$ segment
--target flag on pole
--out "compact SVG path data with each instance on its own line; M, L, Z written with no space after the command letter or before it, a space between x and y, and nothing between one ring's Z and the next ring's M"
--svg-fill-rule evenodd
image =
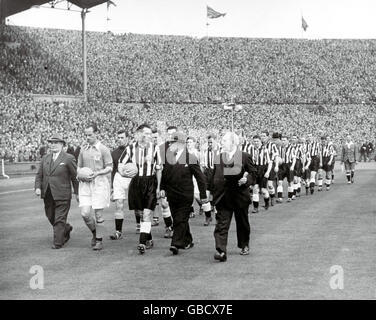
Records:
M308 27L308 24L307 23L303 17L302 15L302 27L305 32Z
M110 6L111 5L112 5L116 7L116 4L112 1L107 1L107 10Z
M111 20L109 17L109 9L110 5L112 5L116 7L116 4L112 1L107 1L107 21Z
M211 8L212 7L207 6L207 16L208 18L213 19L218 18L222 16L224 17L226 14L227 13L222 13L218 12Z

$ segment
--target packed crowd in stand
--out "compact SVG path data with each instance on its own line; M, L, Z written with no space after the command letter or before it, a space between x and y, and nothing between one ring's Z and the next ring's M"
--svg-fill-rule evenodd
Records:
M222 102L227 102L233 98L243 105L243 109L235 113L234 128L241 129L250 136L262 129L277 130L289 135L312 133L317 136L327 134L337 146L349 131L358 145L375 139L376 92L375 87L376 40L329 40L251 39L218 38L198 39L187 37L141 35L88 32L88 81L89 103L51 103L34 101L30 93L79 95L82 91L81 70L81 33L77 31L26 28L5 26L0 28L0 75L1 157L13 162L39 160L47 138L55 131L62 133L70 145L79 145L83 139L80 129L83 123L94 121L98 123L102 139L110 148L115 146L115 135L119 123L131 133L137 125L146 121L162 131L167 125L174 124L198 137L203 137L210 131L221 131L231 127L230 112L223 110Z

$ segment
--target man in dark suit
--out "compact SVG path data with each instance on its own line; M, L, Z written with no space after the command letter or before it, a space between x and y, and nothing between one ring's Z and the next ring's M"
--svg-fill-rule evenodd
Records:
M230 226L233 212L235 216L237 234L237 240L238 246L241 250L240 255L249 255L250 224L248 218L248 210L250 202L250 186L254 184L257 171L249 154L243 152L238 148L239 142L238 136L232 132L227 132L222 139L222 151L215 163L213 175L209 185L209 189L213 196L213 201L217 211L216 217L217 221L214 233L216 251L214 258L222 262L227 261L227 251L228 233Z
M77 166L75 158L62 150L65 143L60 134L55 134L52 138L48 140L52 152L44 156L41 161L40 166L35 179L35 194L44 200L45 212L48 219L53 227L54 235L54 240L53 249L60 249L69 239L72 226L66 222L70 206L72 194L72 184L78 202L78 183L76 179L77 171Z
M179 249L189 249L193 247L193 239L190 232L189 221L192 203L194 199L194 194L193 175L197 182L201 200L204 204L208 204L208 200L206 194L206 182L205 177L200 168L198 159L192 154L187 151L186 146L186 141L185 136L181 133L175 132L172 143L166 152L166 160L163 167L160 191L161 198L167 197L173 220L173 235L170 250L174 255L178 254Z

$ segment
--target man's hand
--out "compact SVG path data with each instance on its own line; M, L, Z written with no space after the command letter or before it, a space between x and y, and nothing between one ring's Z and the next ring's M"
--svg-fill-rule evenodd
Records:
M278 173L279 169L278 165L276 165L274 169L275 173Z
M115 201L113 197L113 193L114 193L113 189L111 189L110 200L112 202L114 202Z
M164 190L160 190L159 193L159 197L161 198L165 198L166 194L165 196L165 191ZM158 197L158 194L157 195Z
M290 169L290 171L294 171L294 166L291 166Z
M305 166L304 169L307 170L309 169L309 166Z
M36 196L40 196L41 194L41 190L42 189L39 188L35 189L35 194Z
M245 177L241 177L243 178L239 179L238 184L240 186L247 183L247 178Z
M267 171L264 176L264 177L268 179L270 175L269 171L268 173Z

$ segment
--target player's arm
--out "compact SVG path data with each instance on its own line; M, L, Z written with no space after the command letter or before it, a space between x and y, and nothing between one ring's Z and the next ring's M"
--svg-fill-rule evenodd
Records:
M113 164L113 169L111 173L111 189L113 189L113 185L114 177L118 169L118 163L117 163L119 159L117 159L116 152L115 154L116 149L112 152L111 156L112 154Z
M40 165L38 169L37 173L35 177L35 183L34 187L35 193L38 197L39 196L41 195L41 188L43 177L43 163L44 157L43 157L40 162Z
M308 170L311 163L311 157L309 153L307 151L306 156L306 163L304 168L306 169L304 170Z
M111 154L109 149L108 148L104 148L101 152L102 153L103 161L104 168L96 171L95 170L93 179L94 178L101 175L106 175L112 172L113 166L113 162Z
M293 161L292 159L292 164L290 168L291 171L293 171L295 167L296 162L296 158L297 154L295 149L293 148L291 152L292 152L292 157Z
M163 168L162 161L160 153L160 148L158 147L155 149L154 164L156 170L157 186L157 196L161 195L160 194L161 187L162 173Z
M75 196L76 195L78 194L78 190L77 171L77 164L75 159L73 155L68 155L69 160L70 160L67 165L70 175L72 184L73 186Z
M273 162L270 157L269 152L268 153L266 149L265 148L267 160L268 166L267 170L265 174L265 177L268 178L269 178L270 174L273 164Z
M245 167L245 171L248 172L246 186L248 187L255 184L257 172L256 166L254 164L252 159L250 155L245 153L246 157L245 158L245 164L244 162Z
M197 182L198 187L200 194L200 199L203 200L207 200L207 196L206 191L207 188L206 179L199 166L198 162L194 163L189 163L188 165L191 172L195 178Z

